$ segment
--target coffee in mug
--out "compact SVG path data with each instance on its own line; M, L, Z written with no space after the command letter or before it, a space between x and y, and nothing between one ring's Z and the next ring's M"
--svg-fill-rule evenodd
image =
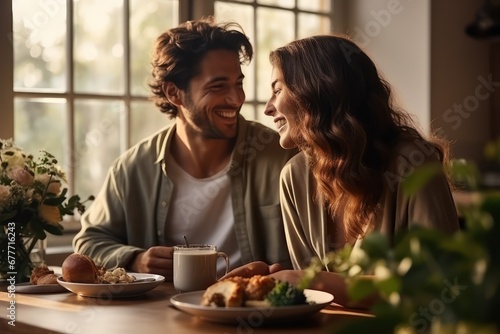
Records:
M202 244L191 244L189 245L178 245L173 247L173 280L174 288L181 292L204 290L217 281L217 260L221 257L225 259L226 265L226 274L229 270L229 258L225 253L217 251L216 245Z

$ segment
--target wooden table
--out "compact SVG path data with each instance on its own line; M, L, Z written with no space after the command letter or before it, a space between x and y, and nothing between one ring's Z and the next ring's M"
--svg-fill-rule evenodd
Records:
M124 299L104 300L82 297L69 292L46 294L24 294L16 293L9 297L5 286L0 287L0 317L0 333L86 333L95 334L104 333L108 334L135 333L148 334L153 333L183 334L204 333L237 334L324 333L333 333L345 323L349 321L353 321L372 315L359 311L346 309L333 304L320 312L307 318L283 324L263 325L251 321L233 325L208 322L178 310L169 301L170 297L177 293L171 283L164 283L143 295ZM15 298L15 327L8 325L8 307Z

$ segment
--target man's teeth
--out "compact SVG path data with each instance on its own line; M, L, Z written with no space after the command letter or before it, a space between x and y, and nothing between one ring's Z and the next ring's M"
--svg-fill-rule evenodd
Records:
M217 112L218 115L225 118L234 118L236 116L236 112L235 111L233 112Z
M277 121L276 124L277 129L279 130L287 123L285 119L281 119Z

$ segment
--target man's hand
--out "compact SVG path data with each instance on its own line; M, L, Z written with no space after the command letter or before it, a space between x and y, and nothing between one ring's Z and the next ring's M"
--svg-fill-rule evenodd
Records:
M138 254L136 256L132 261L130 267L131 270L138 273L149 273L161 275L165 277L165 281L172 281L173 277L173 247L155 246L150 248L146 251Z
M238 276L249 278L255 275L267 275L275 273L282 270L281 266L277 263L269 265L264 262L260 261L255 261L234 269L227 274L222 277L221 280L231 277Z

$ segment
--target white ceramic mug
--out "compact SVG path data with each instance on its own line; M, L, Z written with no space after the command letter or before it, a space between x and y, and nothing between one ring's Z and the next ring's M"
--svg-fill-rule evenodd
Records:
M226 274L229 270L229 259L226 253L218 252L216 245L202 244L190 244L189 246L183 245L177 245L173 247L173 283L176 290L182 292L204 290L217 281L217 260L221 257L225 259L226 265Z

